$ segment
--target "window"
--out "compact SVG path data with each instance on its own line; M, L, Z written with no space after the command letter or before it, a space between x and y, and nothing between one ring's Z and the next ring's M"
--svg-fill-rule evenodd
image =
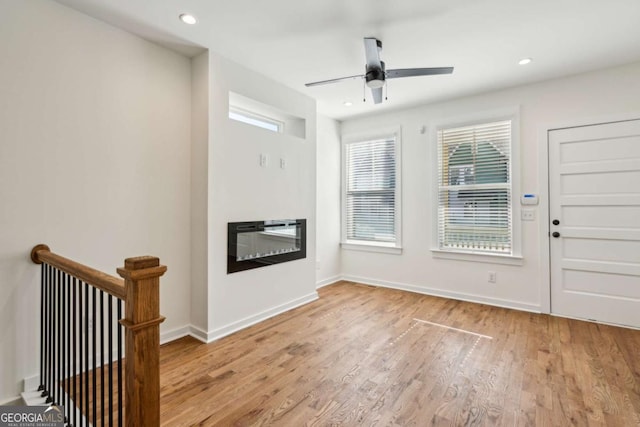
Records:
M234 107L230 107L228 115L229 119L235 120L241 122L258 127L275 132L279 133L283 132L283 122L263 116L249 111Z
M398 133L388 136L369 139L348 141L344 143L343 206L343 246L350 244L396 248L400 247L399 194L399 142Z
M438 249L445 251L505 255L514 255L512 211L512 119L496 122L477 124L469 126L439 129L437 133L438 163L438 210L437 217Z

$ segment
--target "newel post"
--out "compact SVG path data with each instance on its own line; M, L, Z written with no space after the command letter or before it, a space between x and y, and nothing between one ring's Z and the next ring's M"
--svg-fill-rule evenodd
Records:
M125 318L120 321L125 328L125 363L126 377L125 390L126 425L133 427L147 426L151 427L160 426L160 388L159 367L160 325L164 320L159 311L159 279L165 272L167 268L161 265L158 258L146 256L126 259L123 268L118 268L117 272L125 281Z

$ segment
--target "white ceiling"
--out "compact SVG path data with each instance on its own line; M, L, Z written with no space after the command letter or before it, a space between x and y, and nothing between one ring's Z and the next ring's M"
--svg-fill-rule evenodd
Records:
M448 99L633 62L640 60L640 0L332 0L316 1L292 0L235 0L231 1L187 0L56 0L80 11L190 55L199 51L192 46L205 47L318 100L318 112L340 119ZM453 75L418 77L389 80L387 84L388 100L374 106L368 91L366 104L362 102L363 86L359 79L330 85L306 88L303 83L364 73L363 37L377 37L383 41L382 57L389 69L401 68L455 66ZM188 26L179 21L178 15L186 11L198 18L198 25ZM516 64L523 57L533 57L533 62L525 67ZM354 102L350 108L342 104L347 100Z

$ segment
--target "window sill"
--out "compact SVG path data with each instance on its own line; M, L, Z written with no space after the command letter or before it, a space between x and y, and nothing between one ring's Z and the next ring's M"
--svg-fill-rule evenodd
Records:
M524 260L522 256L512 255L488 254L482 253L448 251L437 249L431 249L433 258L458 260L463 261L478 262L520 266L524 264Z
M341 243L341 248L347 250L351 250L372 252L393 254L400 255L402 252L402 247L395 246L395 244L392 244L376 242L350 241Z

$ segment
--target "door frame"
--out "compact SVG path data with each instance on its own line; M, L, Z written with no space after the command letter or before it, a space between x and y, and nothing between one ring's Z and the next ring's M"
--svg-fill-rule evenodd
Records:
M542 313L551 314L551 265L549 239L550 227L549 229L550 214L549 193L550 195L549 178L549 132L556 130L593 125L640 119L640 111L626 113L620 113L579 118L541 124L538 128L538 157L539 209L539 216L538 233L540 244L539 252L540 262L540 309Z

